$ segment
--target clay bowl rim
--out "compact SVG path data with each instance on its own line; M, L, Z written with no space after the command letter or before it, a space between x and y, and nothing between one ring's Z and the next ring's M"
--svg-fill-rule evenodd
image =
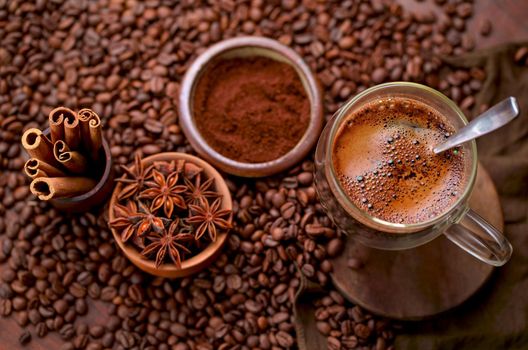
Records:
M119 247L132 262L146 272L160 276L166 277L175 276L183 276L183 272L187 270L198 269L200 265L204 264L218 252L226 242L228 231L218 235L216 241L209 244L206 248L196 255L183 261L180 269L176 268L174 264L164 264L156 269L154 261L142 258L138 250L122 241L120 236L114 229L110 227L113 235ZM184 159L202 167L207 174L211 174L215 179L216 190L222 194L222 208L232 210L233 203L230 192L224 179L215 168L205 161L195 156L178 152L164 152L146 157L141 161L144 165L153 163L155 161L168 161L180 159ZM120 182L114 189L110 201L108 210L109 222L115 218L113 208L117 201L117 196L120 192L123 186Z
M112 175L113 171L113 158L111 154L110 146L104 137L102 139L102 148L104 152L105 162L105 168L103 172L96 185L89 191L85 193L73 197L65 198L51 199L50 202L54 202L60 204L65 204L69 205L76 204L86 201L92 197L96 196L105 186L108 180L111 180ZM46 128L43 133L45 135L50 135L50 128Z
M273 39L258 37L245 36L228 39L215 44L203 52L191 65L184 76L181 87L181 92L179 98L180 124L183 131L196 152L217 167L230 174L246 177L261 177L276 174L293 166L304 158L314 146L318 139L323 127L323 106L321 90L316 78L309 67L295 51ZM295 69L301 80L310 101L310 122L303 136L293 148L285 154L278 158L270 161L258 163L249 163L236 161L221 154L208 145L200 133L194 122L192 107L195 87L202 74L210 65L214 61L231 52L242 51L249 48L257 51L245 56L260 56L269 57L289 64ZM267 51L270 56L261 54Z

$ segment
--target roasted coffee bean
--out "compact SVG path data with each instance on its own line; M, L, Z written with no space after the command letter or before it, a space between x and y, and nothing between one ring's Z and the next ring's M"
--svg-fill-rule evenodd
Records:
M304 275L310 278L314 276L315 271L314 267L310 264L304 264L301 269Z
M77 282L75 282L70 286L69 291L74 297L79 298L83 298L86 294L86 288L79 283Z
M75 312L79 315L85 315L88 311L88 307L85 300L83 299L76 299L75 302L74 309L75 307Z
M184 325L177 323L173 323L170 327L170 332L178 337L184 338L187 334L187 329Z
M113 333L105 333L105 334L102 339L102 342L101 342L104 347L109 348L114 344L115 338Z
M100 297L101 291L100 286L96 283L92 283L88 288L88 295L93 299L97 299Z
M37 336L42 338L46 336L48 332L48 327L45 325L47 324L40 322L42 323L38 323L36 327Z
M284 219L289 219L294 215L295 211L295 204L291 202L287 202L281 206L280 209L281 214Z
M238 290L242 285L242 280L240 276L238 275L229 275L227 278L226 283L228 288L230 288L234 290Z
M284 238L285 234L283 228L277 227L276 227L271 230L271 233L273 240L277 241L281 241Z
M361 338L365 339L369 337L371 333L371 331L369 327L363 324L356 324L358 325L354 326L354 333L360 338Z
M101 297L100 295L101 300L106 301L110 301L115 298L117 294L117 290L113 287L109 286L104 288L101 291Z
M260 312L262 310L263 306L258 302L251 300L247 300L244 304L245 308L250 312L256 314Z
M17 277L16 273L13 269L7 268L1 273L1 277L3 281L9 283L13 281Z
M283 331L279 331L276 335L276 339L278 344L284 348L290 348L294 343L294 338L289 334Z
M225 276L215 276L213 284L213 291L216 293L221 293L224 289L226 285L226 281L224 277Z
M37 309L30 309L28 313L28 317L31 323L34 325L38 324L42 319L41 315L38 311Z
M316 325L317 329L320 333L324 335L328 335L332 329L329 323L325 322L317 322Z
M68 304L65 300L61 299L59 299L53 303L53 307L54 309L57 313L58 314L62 316L67 312L68 308Z
M117 331L115 336L116 340L119 344L125 348L130 348L134 346L135 344L135 340L131 333L130 333L126 331Z
M335 238L328 242L327 249L328 255L331 257L335 257L340 254L343 249L343 241L339 238Z
M89 333L93 338L97 339L103 336L103 335L105 331L103 326L99 325L94 325L89 328Z
M0 297L3 298L11 298L13 294L13 290L11 288L9 284L5 283L0 283Z
M47 318L51 317L55 315L55 312L53 308L44 306L40 306L38 309L38 310L40 314L43 318Z
M64 326L60 328L59 333L62 339L67 340L71 339L74 336L75 332L73 325L69 324L65 324Z
M74 347L77 349L81 349L86 348L87 345L89 340L88 336L85 334L80 334L76 336L73 341Z
M103 348L101 344L97 343L90 343L86 346L86 350L102 350Z
M24 310L24 311L15 312L14 314L15 316L15 320L20 327L24 327L29 323L28 312Z
M358 344L358 340L356 336L352 335L353 336L345 336L341 338L341 342L342 346L347 347L345 348L351 349L356 348ZM378 338L378 340L380 339L384 339L382 338Z
M25 298L18 296L13 299L12 304L14 310L18 311L26 308L27 304L27 300Z
M328 348L330 350L337 350L341 349L341 344L340 340L332 336L331 336L327 338Z
M0 316L5 317L9 316L11 314L12 310L12 301L8 299L1 299L0 302Z
M196 292L191 302L192 305L195 309L200 310L204 309L207 305L208 301L206 295L200 292Z
M19 337L19 343L22 345L24 345L30 342L31 340L31 334L28 330L24 330L20 336Z
M344 320L341 324L341 333L345 336L349 335L352 333L353 329L353 322L350 320ZM342 318L341 316L340 318Z
M312 184L313 180L313 174L310 170L310 172L305 171L296 176L300 184L304 186L308 186Z
M139 285L135 284L129 287L127 292L129 297L133 302L137 303L141 303L143 300L143 291Z
M269 324L267 318L263 316L260 316L257 320L257 325L260 330L265 330L267 329Z
M279 324L284 322L290 318L290 314L286 312L279 312L272 316L271 321L272 319L272 323L277 324Z

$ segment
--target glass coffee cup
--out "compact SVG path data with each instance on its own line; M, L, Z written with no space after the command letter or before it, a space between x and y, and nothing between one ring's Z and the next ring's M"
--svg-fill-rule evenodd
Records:
M422 222L407 224L389 222L371 215L354 204L339 181L332 157L335 140L341 127L347 120L351 113L368 104L380 99L400 97L421 102L433 108L450 121L457 131L468 123L463 113L454 102L436 90L420 84L404 82L394 82L374 86L360 93L346 102L335 114L327 124L320 137L315 154L315 184L322 205L338 228L344 231L352 238L369 247L388 250L410 249L426 243L443 234L459 247L484 262L494 266L501 266L508 261L512 253L511 243L495 228L471 209L467 204L475 182L477 171L477 153L475 140L459 146L469 159L464 175L466 179L464 187L454 202L437 216Z

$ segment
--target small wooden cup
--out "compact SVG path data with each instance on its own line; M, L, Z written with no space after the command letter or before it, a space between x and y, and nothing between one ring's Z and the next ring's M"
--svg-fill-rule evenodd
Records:
M224 172L244 177L260 177L272 175L286 170L301 161L311 150L318 139L324 122L323 107L323 96L319 84L315 75L304 61L295 51L275 40L261 37L250 36L231 38L217 43L206 50L191 64L182 81L179 99L180 124L185 135L194 149L199 155ZM288 64L295 69L304 87L310 103L310 121L307 129L297 144L285 154L276 159L260 163L250 163L237 161L223 155L208 145L195 124L193 109L193 103L195 88L204 73L213 64L219 60L237 57L265 57Z
M70 212L85 212L105 202L114 187L114 175L113 160L111 154L110 147L107 141L103 138L102 143L101 164L104 164L104 168L102 174L94 188L83 194L68 198L57 198L49 200L50 204L61 211ZM49 128L42 133L47 136L51 133Z
M119 247L130 261L140 269L155 276L170 278L179 278L194 274L209 266L218 256L227 238L227 231L218 235L215 242L211 242L205 249L196 255L183 261L180 270L173 264L164 264L157 268L154 261L143 258L136 248L123 242L119 233L115 229L111 229L114 237ZM215 190L222 196L222 209L232 210L232 199L228 188L222 176L210 164L199 158L188 154L173 152L166 152L147 157L141 161L146 167L156 161L169 161L182 159L186 161L197 165L201 167L208 178L213 177ZM123 186L120 182L115 188L110 201L108 214L110 222L115 219L114 210L118 195L121 191Z

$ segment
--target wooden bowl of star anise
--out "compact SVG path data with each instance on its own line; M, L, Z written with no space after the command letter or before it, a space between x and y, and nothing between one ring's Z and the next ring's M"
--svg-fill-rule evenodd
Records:
M134 165L127 167L122 166L125 175L115 181L119 182L112 195L109 207L109 225L118 245L131 262L144 271L157 276L173 278L191 275L205 268L214 261L219 254L226 240L228 231L232 226L232 200L227 186L221 175L209 164L203 160L194 156L182 153L166 152L142 159L136 153Z

